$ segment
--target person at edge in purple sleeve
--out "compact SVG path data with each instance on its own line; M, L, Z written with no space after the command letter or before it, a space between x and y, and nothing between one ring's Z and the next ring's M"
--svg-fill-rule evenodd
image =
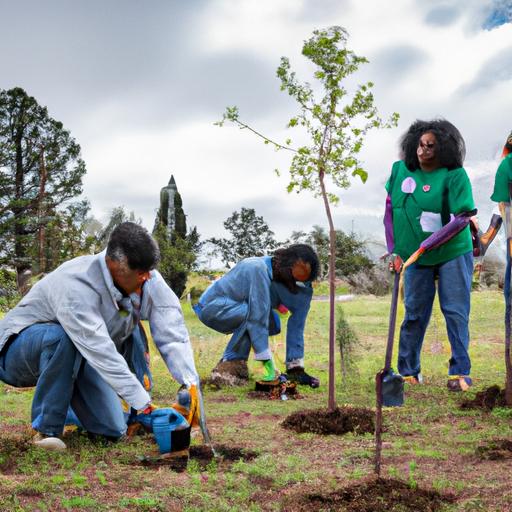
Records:
M221 359L212 372L210 382L222 385L244 385L248 379L247 361L252 347L256 361L263 363L264 372L263 381L274 381L278 376L269 345L269 336L280 333L280 319L275 311L289 311L290 315L287 322L286 349L286 374L289 380L315 388L319 387L319 380L304 371L304 329L313 293L312 282L317 278L319 265L318 257L312 248L305 244L295 244L288 247L277 249L272 256L252 257L241 260L225 275L211 285L201 296L194 309L200 320L209 327L219 332L232 335Z
M76 418L91 437L116 440L122 437L128 428L120 397L134 410L149 415L152 409L150 393L151 381L147 358L147 342L139 321L147 320L156 346L173 377L188 389L199 384L191 345L178 299L155 268L160 258L158 246L148 232L138 224L126 222L114 228L105 251L95 255L81 256L66 262L34 285L28 293L0 322L0 380L14 387L35 387L31 416L35 445L48 450L62 450L67 448L61 437L68 417Z
M471 183L462 165L465 157L465 143L458 129L445 119L435 119L430 121L416 120L400 139L401 160L393 164L390 177L385 186L388 193L387 208L392 214L392 226L385 220L389 252L404 261L419 248L420 243L449 222L455 215L466 212L474 213L474 205ZM450 391L466 391L471 385L471 363L468 351L469 333L470 294L473 271L473 249L470 229L467 225L462 231L441 246L422 255L417 262L405 269L404 283L405 295L405 316L400 330L398 364L398 370L408 384L418 384L422 382L420 355L425 334L431 315L437 285L441 309L444 316L451 349L447 386Z

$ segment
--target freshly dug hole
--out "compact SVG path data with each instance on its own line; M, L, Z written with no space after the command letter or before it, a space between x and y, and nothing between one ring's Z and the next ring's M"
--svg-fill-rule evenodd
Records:
M350 432L354 432L358 434L373 433L375 429L374 419L375 413L369 409L352 407L341 407L334 410L330 411L324 409L299 411L288 416L281 424L282 427L293 430L298 433L303 433L307 432L325 435L340 435Z

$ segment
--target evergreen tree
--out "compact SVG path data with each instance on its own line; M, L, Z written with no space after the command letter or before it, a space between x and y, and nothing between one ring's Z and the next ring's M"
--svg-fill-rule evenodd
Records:
M85 165L80 156L80 147L61 123L50 117L47 108L39 105L35 98L31 97L22 89L17 87L9 90L0 90L0 239L1 243L0 263L7 263L15 267L19 276L25 270L35 267L40 271L45 271L44 253L46 245L46 228L54 219L55 213L65 202L78 196L82 191L82 180L86 170Z
M120 224L124 222L133 222L138 224L142 224L142 219L140 218L136 219L134 211L128 213L123 206L117 206L119 207L114 207L111 211L108 223L100 232L98 236L98 245L101 250L105 249L108 243L111 234L116 227Z
M177 296L181 297L185 289L189 273L194 268L201 245L200 239L196 226L187 234L186 216L183 209L183 201L177 189L174 178L172 175L169 184L161 190L160 207L157 212L153 234L159 245L161 256L159 270L163 277Z
M208 240L215 248L216 253L222 260L228 269L244 258L255 256L263 256L277 248L277 243L274 237L274 234L262 217L257 215L254 209L242 207L239 212L235 211L223 224L225 229L232 235L228 238L212 238Z

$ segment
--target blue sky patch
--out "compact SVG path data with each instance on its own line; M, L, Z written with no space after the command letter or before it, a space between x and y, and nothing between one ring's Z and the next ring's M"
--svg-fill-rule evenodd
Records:
M493 7L491 11L484 22L482 26L485 30L491 30L507 23L512 22L512 1L508 0L503 1L495 1Z

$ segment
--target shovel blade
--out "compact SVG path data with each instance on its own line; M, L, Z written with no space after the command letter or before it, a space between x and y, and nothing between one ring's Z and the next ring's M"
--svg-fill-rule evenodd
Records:
M382 381L382 402L383 406L390 407L402 406L404 402L404 382L403 377L392 370L388 370L384 375Z

